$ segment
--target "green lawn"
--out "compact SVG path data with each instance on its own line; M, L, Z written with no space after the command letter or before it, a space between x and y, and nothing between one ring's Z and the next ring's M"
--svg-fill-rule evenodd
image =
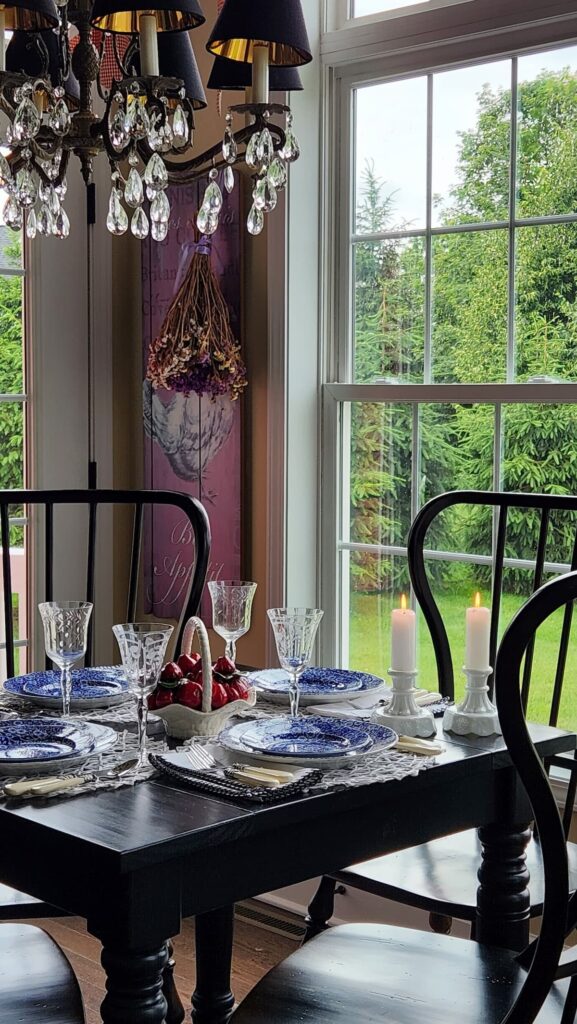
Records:
M351 668L368 671L385 677L389 665L391 609L398 603L389 595L352 594L350 606L350 643L349 664ZM535 721L547 721L558 652L562 615L561 611L539 631L535 647L533 679L528 716ZM465 680L461 668L464 658L465 634L465 609L471 600L470 587L461 591L436 595L448 633L454 660L456 691L458 697L462 692ZM569 651L559 722L560 727L577 728L577 642L573 637ZM418 685L431 689L437 689L436 667L432 646L424 619L419 614L418 637ZM503 629L524 599L520 596L504 595L501 619Z

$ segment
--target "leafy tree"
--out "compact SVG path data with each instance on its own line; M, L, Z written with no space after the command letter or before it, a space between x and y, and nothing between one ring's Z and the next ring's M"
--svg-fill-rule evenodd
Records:
M0 394L23 394L22 313L22 279L17 276L0 276ZM0 448L2 455L0 462L0 488L15 488L23 486L23 411L19 403L1 403L0 408ZM4 256L11 262L20 259L20 244L19 240L7 246Z

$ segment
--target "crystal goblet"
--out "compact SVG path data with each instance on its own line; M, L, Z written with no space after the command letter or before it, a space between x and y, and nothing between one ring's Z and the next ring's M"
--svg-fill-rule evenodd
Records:
M252 603L257 584L253 582L230 580L209 581L208 586L212 602L214 631L225 640L225 656L235 662L236 658L236 641L249 630L250 624Z
M146 740L148 709L147 699L158 683L169 640L174 627L165 623L148 622L116 624L112 628L118 644L129 690L136 697L138 726L138 762L135 771L149 764L146 748Z
M46 654L60 670L60 681L62 697L62 712L64 716L69 716L72 685L71 669L74 664L83 657L86 651L88 625L93 606L90 602L52 602L39 603L38 608L43 623Z
M315 638L323 613L321 609L301 608L271 608L267 612L274 634L279 661L281 666L290 673L289 697L291 718L298 715L299 694L299 678L310 662Z

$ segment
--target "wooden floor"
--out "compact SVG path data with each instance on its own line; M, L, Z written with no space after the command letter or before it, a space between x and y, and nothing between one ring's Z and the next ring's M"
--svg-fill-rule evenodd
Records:
M80 983L85 1003L86 1024L100 1024L99 1008L104 996L104 977L100 962L100 943L87 933L84 920L69 917L31 922L49 932L59 944L70 960ZM233 988L236 998L240 1001L264 974L299 945L299 941L274 932L254 924L237 920L235 927L235 939L233 973ZM190 919L184 922L181 934L174 941L176 966L175 978L183 1004L187 1010L186 1022L190 1020L190 999L194 986L194 922Z

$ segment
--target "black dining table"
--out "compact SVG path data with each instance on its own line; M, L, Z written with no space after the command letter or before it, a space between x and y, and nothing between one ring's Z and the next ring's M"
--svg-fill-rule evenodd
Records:
M426 771L403 779L315 793L268 807L204 796L161 776L136 785L48 801L4 801L0 806L0 880L86 919L89 931L102 941L108 992L100 1009L104 1024L163 1024L164 1004L161 989L168 940L179 933L183 917L196 915L197 977L192 1010L197 1024L226 1024L234 1003L230 979L235 902L469 827L479 827L483 856L480 866L476 936L479 940L520 950L529 936L529 899L524 853L532 811L500 737L459 737L443 734L445 750ZM571 733L539 725L532 726L533 739L542 757L574 750L577 737Z

